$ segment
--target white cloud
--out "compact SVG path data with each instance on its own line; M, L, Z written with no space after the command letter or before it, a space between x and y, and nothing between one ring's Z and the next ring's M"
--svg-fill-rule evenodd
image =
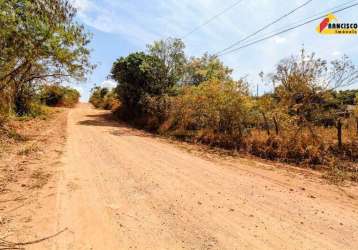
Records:
M122 35L125 39L129 40L133 43L140 45L144 43L148 43L158 38L155 33L150 31L134 19L136 13L124 13L130 11L136 10L129 5L128 10L124 10L126 5L128 5L128 2L123 2L118 6L110 2L101 2L101 4L92 0L72 0L73 5L77 8L78 12L78 16L85 24L103 32L117 34ZM145 17L143 15L144 19L141 21L145 21Z
M107 88L111 89L115 87L116 87L117 83L113 80L106 80L104 81L99 85L103 88Z
M333 57L334 56L338 56L342 55L342 52L340 51L336 51L332 52Z
M182 37L193 29L229 6L233 4L233 0L224 0L220 1L214 0L153 0L149 1L137 0L71 0L78 9L78 17L83 23L100 31L109 33L130 43L123 42L125 50L133 51L145 48L145 44L168 37ZM299 53L302 46L309 52L316 52L318 56L329 60L343 54L347 54L358 63L357 36L325 36L317 34L315 30L320 21L316 22L301 27L225 56L221 58L227 65L234 69L234 77L238 78L249 73L253 83L260 80L256 75L262 70L266 73L271 72L280 59ZM198 56L205 52L214 53L227 47L259 29L298 6L307 0L288 1L284 0L245 0L208 24L202 27L184 39L186 46L186 52L188 56ZM240 44L243 45L250 41L254 41L279 30L288 28L298 21L340 4L338 0L332 1L316 0L259 34ZM117 42L118 38L111 41L100 41L100 45L96 45L95 51L105 50L106 44ZM348 11L338 17L343 17L348 20L354 20L355 16L354 11ZM101 81L109 72L99 71L96 83ZM98 53L100 60L105 61L108 57L108 53Z
M94 7L93 6L92 3L87 0L74 0L73 2L73 6L81 13L89 10Z
M278 36L275 36L274 38L274 42L277 44L281 44L286 42L288 40L286 38Z

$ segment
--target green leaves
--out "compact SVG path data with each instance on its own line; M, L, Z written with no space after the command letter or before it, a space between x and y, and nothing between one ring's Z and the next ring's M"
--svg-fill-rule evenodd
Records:
M111 77L119 83L116 89L118 95L122 103L124 108L128 114L125 116L140 116L144 111L143 103L146 96L158 96L163 94L172 86L172 82L167 81L166 74L166 68L163 62L157 57L151 55L147 55L142 52L134 53L126 57L122 57L114 63L111 72Z
M189 60L185 67L185 71L184 78L183 82L190 85L198 85L206 81L213 80L228 81L232 80L231 75L233 70L225 66L216 56L212 56L206 53L202 57L196 58L194 57Z
M75 11L67 1L63 0L40 0L36 1L16 0L0 1L0 7L7 15L0 15L0 22L2 29L1 33L0 46L2 48L0 66L7 69L4 73L2 69L1 75L6 76L14 70L23 67L25 61L30 62L35 67L40 67L46 70L47 75L52 75L56 71L56 77L65 76L75 78L79 80L83 79L84 75L93 68L89 61L89 50L85 47L88 43L89 39L89 35L84 31L83 27L74 22L73 18ZM8 62L13 62L18 61L9 67Z
M147 45L149 55L159 58L163 62L165 66L165 77L168 82L173 85L177 83L182 79L184 73L184 69L186 61L185 52L184 54L185 45L181 39L175 38L169 38L165 40L156 41L151 45Z
M57 85L43 85L45 86L41 86L38 97L40 99L41 103L45 104L49 106L56 106L73 107L74 105L78 103L80 97L80 93L75 89L68 87L64 87Z
M87 47L90 38L89 34L85 32L83 27L75 22L74 18L76 11L67 0L38 0L34 1L24 0L0 0L0 91L4 91L5 87L16 98L25 99L21 94L30 91L23 91L24 87L30 89L35 85L44 82L58 82L73 79L80 81L85 79L86 74L90 72L94 67L89 60L90 51Z

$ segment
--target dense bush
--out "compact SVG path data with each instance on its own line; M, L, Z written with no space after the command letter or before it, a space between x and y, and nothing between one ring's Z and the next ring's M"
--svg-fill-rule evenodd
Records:
M162 133L166 131L178 135L176 136L193 137L200 141L226 147L239 147L242 142L244 137L249 133L248 129L251 106L250 98L247 94L247 89L243 82L236 82L230 81L226 82L214 81L209 81L196 86L184 87L181 94L172 99L172 106L167 120L161 128Z
M114 90L110 90L107 88L103 88L96 86L98 87L94 87L91 91L91 95L89 101L94 107L109 110L113 110L119 107L119 101L116 94Z
M27 113L25 118L28 117L33 117L33 118L37 117L41 117L46 118L50 112L49 107L38 102L31 102L28 113Z
M44 85L43 87L42 85L39 95L40 102L48 106L57 107L72 107L79 102L80 94L77 90L69 87L65 87L58 85Z
M231 74L233 70L226 66L215 56L210 55L206 53L201 57L197 58L193 57L189 59L184 69L183 82L188 85L198 85L209 80L228 81L232 80Z
M123 57L117 60L113 65L111 73L111 77L119 83L115 90L121 102L121 109L118 113L122 119L129 120L129 119L134 120L141 119L145 114L145 99L149 96L160 96L166 93L166 92L174 83L170 82L166 77L166 69L165 65L157 56L147 55L144 53L134 53L125 58Z

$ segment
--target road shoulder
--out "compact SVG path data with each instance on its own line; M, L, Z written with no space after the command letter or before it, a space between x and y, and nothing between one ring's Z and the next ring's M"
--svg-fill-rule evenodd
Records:
M57 109L45 120L38 119L13 123L14 130L22 131L18 136L23 139L8 144L0 160L0 239L12 242L22 243L40 240L52 235L56 233L54 225L55 221L54 216L56 201L56 188L61 168L60 158L62 154L66 136L68 109ZM3 245L7 246L5 242L0 241L0 249Z

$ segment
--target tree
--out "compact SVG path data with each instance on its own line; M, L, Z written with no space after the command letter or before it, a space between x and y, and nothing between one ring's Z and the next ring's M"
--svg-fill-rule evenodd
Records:
M95 86L91 91L91 95L89 101L92 104L97 108L100 108L110 110L117 108L119 104L115 90L111 90L105 87L103 87Z
M158 58L162 61L165 66L165 79L168 83L166 84L176 84L182 77L184 72L184 68L186 61L185 52L184 54L185 45L181 39L175 38L169 38L165 40L156 41L151 45L147 45L148 50L150 55Z
M102 88L98 86L95 86L95 87L91 89L91 95L89 101L92 104L97 108L102 108L102 106L104 99L107 94L109 90L106 88Z
M184 78L183 82L190 85L198 85L203 82L213 80L224 81L228 81L232 80L231 75L233 70L224 65L216 56L209 55L206 52L203 56L198 58L192 57L186 65L185 70Z
M254 109L256 111L262 116L264 127L269 137L271 134L271 130L270 132L271 124L273 124L275 130L275 134L279 136L280 128L280 118L282 118L282 113L283 113L280 109L277 104L277 102L273 97L272 95L267 94L260 97L256 98Z
M72 107L79 102L80 94L77 90L70 87L64 87L57 84L53 84L55 85L45 85L41 86L40 90L38 95L41 102L42 103L47 105L48 106L57 106Z
M113 65L111 72L111 78L117 81L116 91L122 104L123 118L127 118L132 117L136 118L142 116L144 112L144 98L147 96L162 96L173 84L172 82L168 82L166 76L167 70L162 60L157 57L140 52L131 54L126 57L119 58Z
M89 57L90 51L87 46L90 40L90 35L84 31L84 27L76 23L74 19L76 12L68 0L39 0L35 1L23 0L0 0L0 39L0 93L6 93L11 97L8 101L9 107L14 103L16 113L21 115L27 112L28 104L31 100L33 92L37 85L46 82L60 82L71 78L77 80L83 80L88 72L92 70L94 66L89 61Z
M332 95L334 96L334 100L337 105L354 105L355 103L355 99L358 92L357 90L341 90L339 91L332 91Z
M346 113L344 107L340 107L336 110L324 109L332 95L332 91L338 88L348 86L358 79L358 71L346 55L340 59L333 61L329 64L325 60L316 57L314 53L307 55L303 48L299 56L293 56L287 59L282 60L277 66L275 74L272 75L272 80L280 84L275 90L275 94L279 101L279 105L284 106L294 119L294 123L297 125L299 130L305 127L311 132L312 138L318 141L316 134L312 125L316 123L325 116L332 117L336 122L338 145L342 147L342 123Z

